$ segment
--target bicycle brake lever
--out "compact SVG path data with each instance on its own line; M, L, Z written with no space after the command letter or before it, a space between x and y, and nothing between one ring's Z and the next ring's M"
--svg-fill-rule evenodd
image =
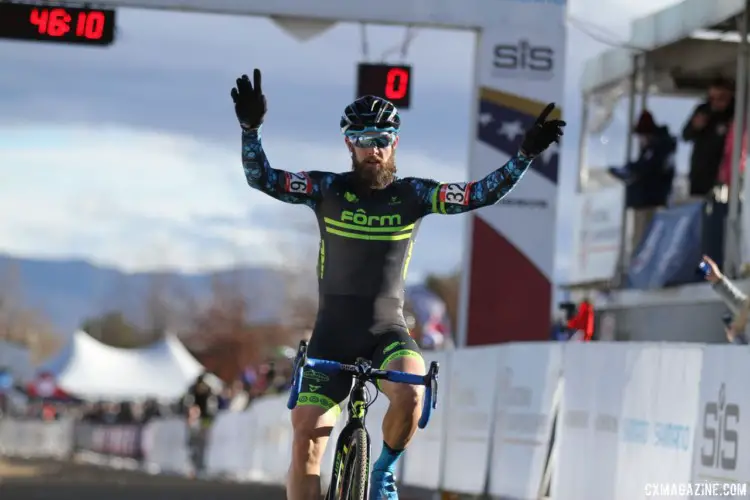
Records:
M437 376L435 376L432 380L430 389L432 393L432 409L436 409L437 405L438 389L438 385Z
M432 406L433 409L436 409L437 404L438 388L438 384L439 362L433 361L430 365L430 386Z

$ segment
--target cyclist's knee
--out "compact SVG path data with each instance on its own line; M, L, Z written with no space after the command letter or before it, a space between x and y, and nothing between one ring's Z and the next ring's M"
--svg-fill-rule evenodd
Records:
M403 384L391 384L387 393L390 403L404 413L408 413L415 414L420 407L423 395L423 388L419 386L415 386Z
M339 412L338 407L326 408L316 405L303 405L295 408L292 412L293 440L293 463L307 469L311 468L316 469L320 466L327 442Z
M420 386L387 382L384 381L380 387L392 403L406 413L415 413L421 404L421 399L424 392L424 388ZM401 357L393 360L386 365L383 369L401 371L421 375L425 375L425 366L423 358L419 354L415 353L413 355Z

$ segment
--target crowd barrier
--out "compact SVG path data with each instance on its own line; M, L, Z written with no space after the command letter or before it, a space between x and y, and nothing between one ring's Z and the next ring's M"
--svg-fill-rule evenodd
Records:
M74 447L76 451L84 451L112 457L133 459L138 460L142 458L142 426L133 424L116 424L104 425L85 422L78 422L74 427Z
M0 420L0 455L13 456L25 458L45 458L66 459L73 453L74 445L74 422L70 419L49 422L27 421L18 421L5 418Z
M145 425L141 433L141 449L144 466L150 471L182 475L189 475L193 469L190 451L188 446L189 438L188 428L183 419L171 417L152 421Z
M557 500L629 500L658 497L653 487L713 481L731 484L737 498L746 496L750 472L750 419L741 418L750 406L748 349L740 346L661 343L529 343L465 349L425 356L441 363L439 405L427 429L418 432L400 464L399 476L404 484L429 490L521 500L547 497ZM155 420L136 432L109 425L109 431L86 428L67 422L40 423L0 421L0 453L63 457L82 447L107 454L138 456L145 467L187 475L191 469L189 433L182 419ZM284 394L255 401L246 411L221 413L208 433L205 454L205 474L234 480L284 484L291 451L292 431ZM387 399L381 395L369 410L368 425L377 454L382 438L380 421L387 407ZM332 446L328 448L323 467L325 479L332 466ZM671 498L691 498L699 492L670 490ZM342 418L332 433L335 440L343 425Z

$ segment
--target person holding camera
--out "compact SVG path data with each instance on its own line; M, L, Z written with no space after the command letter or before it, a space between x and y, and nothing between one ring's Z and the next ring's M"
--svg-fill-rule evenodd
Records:
M682 137L684 141L691 142L693 146L691 155L689 176L690 188L690 195L704 197L709 194L717 183L729 131L734 117L734 109L735 87L734 82L723 78L717 78L709 85L707 100L697 106L684 127Z
M728 341L733 344L744 345L748 344L747 336L745 332L750 312L750 298L735 286L721 271L716 263L709 257L704 255L702 261L699 266L704 275L706 280L712 284L712 287L730 310L731 314L724 315L723 320Z

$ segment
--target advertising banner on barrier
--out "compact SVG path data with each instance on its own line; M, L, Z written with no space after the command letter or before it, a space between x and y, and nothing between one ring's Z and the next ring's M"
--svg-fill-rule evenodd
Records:
M692 438L697 421L696 412L699 400L702 354L701 347L667 346L656 344L642 344L627 349L625 370L626 384L623 393L614 500L634 500L653 496L647 489L649 485L669 483L674 484L687 484L691 478L693 445Z
M490 460L489 481L489 494L501 498L537 498L550 446L551 432L554 418L553 409L561 378L563 343L521 343L504 345L499 365L498 398L495 412L492 451Z
M684 484L690 481L693 445L691 437L697 422L696 416L702 357L701 347L683 346L665 346L657 344L594 343L590 344L566 344L563 367L565 378L562 403L563 416L558 437L558 453L553 481L553 498L560 500L606 498L614 500L632 500L653 497L647 488L656 484Z
M660 289L668 286L692 282L696 281L695 269L701 257L702 247L701 233L703 208L703 202L695 202L689 204L673 207L657 213L643 241L634 254L628 274L628 284L630 288L641 289Z
M437 361L440 369L438 399L437 407L433 412L428 426L422 430L418 430L405 455L403 463L403 481L405 485L434 490L440 490L444 438L447 408L446 403L450 404L449 400L450 394L449 377L442 375L450 372L449 364L452 352L431 352L427 351L423 353L427 367L433 361Z
M503 350L503 346L466 348L452 352L448 375L450 390L446 418L447 422L444 466L442 473L443 482L442 487L446 491L469 494L480 494L484 492L488 469L492 428L497 394L497 376Z
M142 426L135 424L94 424L82 422L75 425L75 448L79 451L87 451L109 456L137 459L142 458L141 436Z
M750 366L747 349L728 345L726 346L709 346L705 348L702 374L700 386L700 401L697 406L698 420L694 435L693 482L744 483L750 483L750 420L744 414L750 410L750 392L747 385L750 380Z
M617 468L618 433L621 410L622 395L625 385L626 343L597 343L567 343L564 348L563 365L564 380L560 413L556 432L557 458L553 475L552 498L569 500L580 499L615 499L614 486Z

